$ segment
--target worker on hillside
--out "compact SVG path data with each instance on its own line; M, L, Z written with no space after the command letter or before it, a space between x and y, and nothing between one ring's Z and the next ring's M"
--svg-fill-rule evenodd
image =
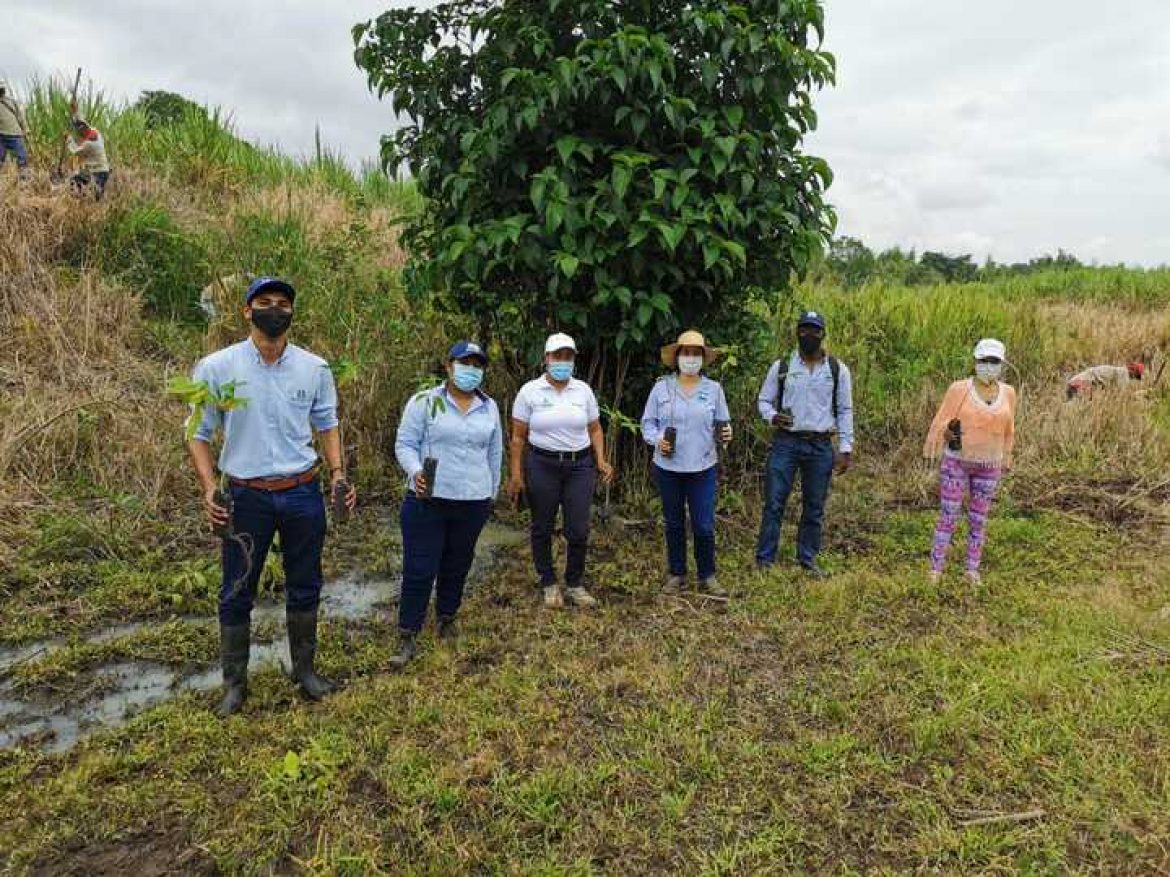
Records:
M822 315L811 310L800 317L797 326L798 350L771 365L759 394L758 409L762 419L776 430L768 465L764 505L756 552L756 565L762 570L776 563L782 518L798 472L801 476L802 512L797 538L797 559L804 571L818 579L828 575L816 562L821 547L824 513L834 469L843 475L851 466L854 431L852 382L849 369L824 350L826 324ZM834 435L839 442L836 453L833 446Z
M250 285L245 295L243 314L252 326L249 338L209 355L198 363L192 377L219 396L227 386L240 388L244 404L226 411L207 404L188 448L202 489L205 512L213 527L230 527L235 537L223 539L219 616L224 694L217 713L223 717L238 711L246 699L250 641L250 619L257 588L274 535L279 534L285 575L287 629L293 678L307 698L317 701L334 689L334 684L315 672L318 609L323 581L321 559L326 530L326 512L319 481L320 458L312 443L315 430L336 491L343 491L345 506L352 511L357 495L345 480L334 379L326 360L288 342L296 292L288 281L262 276ZM219 496L211 444L218 430L224 438L217 466L229 483L230 511Z
M1079 397L1090 397L1095 389L1125 388L1133 381L1142 382L1146 366L1141 362L1131 362L1124 366L1104 365L1092 366L1069 378L1066 385L1066 400L1070 401Z
M0 79L0 165L3 165L10 151L13 155L17 164L19 177L22 181L29 179L29 158L27 146L29 135L28 125L23 109L12 95L6 82Z
M92 185L95 192L95 199L101 201L110 175L110 166L106 151L104 139L99 131L91 126L74 112L72 123L73 133L67 135L67 146L76 163L77 171L71 178L71 183L77 194L83 194Z

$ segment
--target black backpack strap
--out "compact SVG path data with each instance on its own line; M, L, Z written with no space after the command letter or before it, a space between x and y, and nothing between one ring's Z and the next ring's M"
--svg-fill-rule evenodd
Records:
M830 355L828 358L829 366L833 383L832 396L832 411L835 422L838 416L839 379L840 375L840 363L836 358Z
M792 361L790 356L788 361L782 360L777 360L776 364L778 375L778 390L774 407L778 414L782 410L787 372L787 362Z

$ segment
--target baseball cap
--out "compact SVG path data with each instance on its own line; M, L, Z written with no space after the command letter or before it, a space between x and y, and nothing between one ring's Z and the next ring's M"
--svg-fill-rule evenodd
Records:
M448 362L470 356L475 356L480 358L485 365L489 362L489 358L483 348L478 343L468 340L461 340L452 346L448 354Z
M291 302L295 300L295 290L289 282L281 279L269 276L260 276L249 285L245 295L245 304L249 306L251 302L259 293L267 291L280 292L288 296Z
M547 338L544 350L545 354L564 349L570 349L576 353L577 347L573 338L565 333L554 333Z
M988 358L993 358L1001 360L1006 360L1006 347L1002 342L996 339L987 338L979 341L974 350L974 358L977 360Z
M813 326L825 331L826 325L824 318L819 312L810 310L803 313L800 317L797 324L798 328L802 326Z

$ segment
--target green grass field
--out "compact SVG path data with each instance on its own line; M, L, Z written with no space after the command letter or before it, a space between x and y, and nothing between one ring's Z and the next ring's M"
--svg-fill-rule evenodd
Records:
M324 624L321 663L346 688L320 705L303 704L272 663L256 671L245 712L223 723L212 716L213 690L181 690L117 727L97 726L69 751L52 752L52 734L0 749L0 869L13 873L509 874L1170 873L1170 396L1164 384L1065 406L1061 378L1082 365L1153 353L1155 370L1170 342L1170 272L1086 267L982 284L924 288L799 286L759 317L773 328L758 347L742 346L721 374L740 433L720 500L720 581L735 592L728 602L658 593L664 562L657 508L641 461L630 456L612 522L596 527L589 576L603 605L595 612L542 610L528 565L521 513L500 509L494 537L496 558L466 606L462 638L451 648L425 636L423 657L398 676L387 671L396 622L389 606ZM109 129L121 172L106 204L83 211L39 185L0 201L0 606L0 653L19 656L0 677L0 734L8 699L77 704L107 694L121 665L175 677L215 671L217 559L182 452L182 408L164 397L165 380L242 329L231 311L207 326L194 304L210 280L262 265L301 284L296 340L358 369L341 402L365 510L329 544L327 599L355 588L350 572L393 581L399 476L388 454L399 408L465 323L406 300L398 280L397 223L414 194L385 180L243 147L216 118L153 134L134 111L96 98L92 116ZM858 467L834 487L827 538L830 581L811 584L788 566L761 576L751 564L766 438L751 409L766 363L788 347L791 315L802 305L828 314L833 348L855 370L859 424ZM946 383L966 373L970 345L988 333L1006 339L1021 397L1017 461L991 522L984 584L975 590L955 573L933 588L924 574L935 509L933 471L918 459L923 434ZM29 114L46 143L59 94L46 88ZM279 640L283 624L266 616L259 634ZM492 374L492 391L506 397L515 379Z

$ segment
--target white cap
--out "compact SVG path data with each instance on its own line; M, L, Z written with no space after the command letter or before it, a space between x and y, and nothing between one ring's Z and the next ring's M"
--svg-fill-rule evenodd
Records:
M544 350L546 354L567 348L573 350L575 354L577 350L575 342L572 337L564 333L556 333L549 336L546 342Z
M974 359L995 358L1002 360L1006 360L1006 347L1001 341L994 339L987 338L979 341L974 350Z

